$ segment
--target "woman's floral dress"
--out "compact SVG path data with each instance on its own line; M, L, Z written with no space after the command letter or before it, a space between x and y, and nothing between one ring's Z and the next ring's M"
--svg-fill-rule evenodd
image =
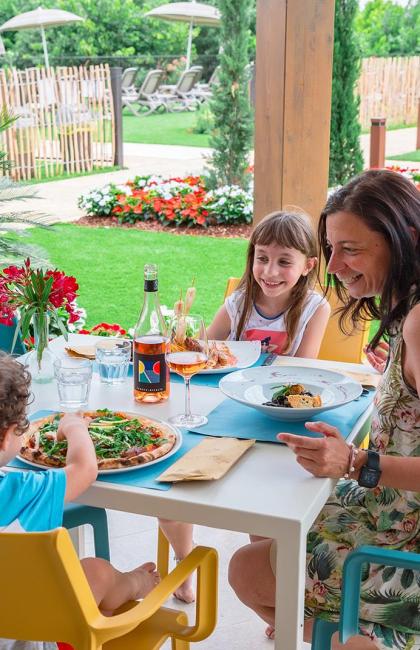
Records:
M361 545L367 544L420 553L420 492L411 492L384 487L372 489L361 488L355 481L346 480L339 483L308 535L307 552L307 575L305 601L305 616L339 620L342 565L349 551ZM375 565L367 565L362 581L360 613L362 632L371 638L381 650L420 650L420 572ZM420 400L415 391L406 384L403 378L401 361L403 340L401 322L390 341L390 360L377 391L371 430L371 448L382 454L398 456L420 456Z

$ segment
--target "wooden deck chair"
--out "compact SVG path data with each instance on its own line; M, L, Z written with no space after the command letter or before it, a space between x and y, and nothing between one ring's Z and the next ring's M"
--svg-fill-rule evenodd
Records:
M217 552L212 548L197 547L140 602L129 602L111 617L105 617L99 611L66 529L60 528L55 530L41 533L1 533L0 538L0 574L2 578L2 587L8 598L2 600L2 614L0 618L0 638L39 641L60 641L80 650L133 650L138 647L144 650L157 650L170 637L173 650L188 650L191 642L201 641L213 632L216 622L217 588ZM162 607L163 603L194 570L198 570L198 593L195 625L189 626L186 614L182 611ZM29 563L21 560L30 557ZM25 607L19 606L24 601Z
M203 83L197 82L192 91L195 97L201 102L211 98L212 96L213 89L219 82L220 70L220 66L217 66L210 77L208 83Z
M176 85L170 85L162 86L162 90L166 96L165 104L169 112L188 110L194 110L198 107L200 102L194 94L194 89L197 82L197 78L202 76L202 68L199 66L195 66L182 73Z
M143 82L138 91L138 98L137 102L140 107L142 115L147 115L161 108L166 109L165 98L160 89L163 76L163 70L159 69L155 69L148 72Z
M159 69L155 69L148 72L140 87L138 90L133 81L132 85L123 87L123 93L122 98L123 106L127 106L132 113L137 116L142 115L147 115L162 107L166 108L164 95L159 90L163 75L163 71ZM127 76L128 81L130 81L130 76Z
M137 76L138 71L138 67L131 67L124 70L121 80L121 94L123 108L126 106L134 114L136 114L135 110L133 110L132 105L137 102L138 96L138 92L135 85L135 81Z
M324 336L318 356L321 359L340 361L354 363L360 363L363 358L363 348L367 344L369 335L369 324L367 323L351 335L344 335L339 328L338 316L333 314L339 305L338 299L334 291L331 292L328 298L332 311ZM227 282L224 299L230 295L238 286L240 278L230 277Z

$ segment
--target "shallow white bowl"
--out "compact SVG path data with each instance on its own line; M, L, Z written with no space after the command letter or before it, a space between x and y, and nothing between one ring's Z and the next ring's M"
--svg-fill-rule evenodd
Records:
M228 374L220 380L219 387L225 395L234 400L259 411L272 418L282 420L306 420L321 412L336 408L358 398L363 390L362 386L352 378L337 372L306 367L294 366L268 367L247 368L246 369ZM313 408L297 409L264 405L264 402L270 401L276 386L299 383L304 385L306 390L321 396L322 406Z

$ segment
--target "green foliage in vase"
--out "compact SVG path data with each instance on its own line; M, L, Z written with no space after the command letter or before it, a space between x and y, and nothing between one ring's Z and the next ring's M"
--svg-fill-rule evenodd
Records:
M343 184L363 169L363 159L359 141L361 130L359 122L359 99L356 94L355 89L360 69L360 57L353 26L358 4L358 0L336 0L335 7L334 43L331 119L330 152L329 185L334 186Z
M66 276L61 270L45 270L32 267L29 257L22 267L11 265L0 271L0 322L11 325L16 314L18 315L18 324L16 328L12 349L13 349L20 331L24 340L30 336L30 324L34 324L38 360L40 364L42 354L48 343L48 325L50 321L67 340L69 335L64 324L79 321L79 312L76 302L78 287L76 280L73 276ZM66 318L60 311L61 307L66 311Z
M253 127L252 122L252 113L248 93L249 70L248 63L248 48L251 0L219 0L219 6L222 16L220 31L220 41L223 45L223 50L220 55L220 69L219 82L213 92L213 98L210 105L214 118L214 128L210 143L214 150L209 160L208 172L210 186L236 185L246 189L250 177L246 172L248 165L248 156L251 145Z

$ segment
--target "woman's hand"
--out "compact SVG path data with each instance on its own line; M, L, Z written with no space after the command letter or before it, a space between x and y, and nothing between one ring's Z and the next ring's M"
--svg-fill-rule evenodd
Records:
M366 355L367 359L374 369L381 373L385 371L387 361L389 354L389 344L384 341L381 341L376 348L372 349L368 346L364 346L364 352Z
M317 438L313 438L285 433L278 434L277 437L280 441L286 443L288 446L296 455L297 462L305 469L316 477L341 478L348 470L350 455L349 447L342 437L338 429L323 422L306 422L305 426L309 431L323 434L323 437Z

